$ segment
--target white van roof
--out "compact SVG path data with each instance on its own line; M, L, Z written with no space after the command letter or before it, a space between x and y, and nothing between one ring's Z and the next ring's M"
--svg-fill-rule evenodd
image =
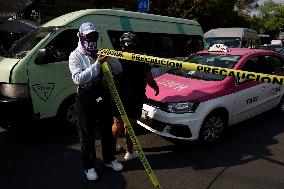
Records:
M164 16L151 14L143 13L128 11L121 10L107 9L84 9L86 10L82 10L69 13L56 18L44 24L43 27L54 26L63 26L81 17L89 15L112 15L126 17L137 18L149 20L154 20L167 22L182 23L180 24L195 25L199 26L201 25L197 22L193 20L178 18Z
M258 37L258 35L256 31L248 28L240 28L236 27L234 28L222 28L212 29L208 31L204 34L205 38L216 37L243 37L245 35L254 35Z

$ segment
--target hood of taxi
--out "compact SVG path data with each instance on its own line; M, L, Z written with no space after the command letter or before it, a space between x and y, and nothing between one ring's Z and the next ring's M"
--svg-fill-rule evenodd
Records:
M195 79L188 78L167 73L156 78L155 79L159 87L160 92L156 97L154 90L147 86L146 92L147 98L157 101L164 102L177 102L193 100L204 101L208 100L212 95L217 93L223 89L223 81L210 81Z
M16 64L18 63L19 59L14 59L2 57L0 55L0 82L3 82L8 83L9 81L10 76L11 72L11 71Z

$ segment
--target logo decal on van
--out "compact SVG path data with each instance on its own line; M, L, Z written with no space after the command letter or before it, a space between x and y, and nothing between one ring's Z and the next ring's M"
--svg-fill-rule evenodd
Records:
M52 83L48 83L44 85L40 84L36 84L32 85L32 87L35 92L38 96L39 97L46 102L49 98L54 88L54 85L56 84Z

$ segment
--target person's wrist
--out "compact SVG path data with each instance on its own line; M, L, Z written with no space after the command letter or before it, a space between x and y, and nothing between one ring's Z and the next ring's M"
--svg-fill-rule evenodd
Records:
M99 67L100 69L101 65L101 62L97 60L93 65L93 67Z

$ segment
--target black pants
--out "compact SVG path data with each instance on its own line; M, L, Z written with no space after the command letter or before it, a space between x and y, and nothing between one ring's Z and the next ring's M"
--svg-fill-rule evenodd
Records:
M124 83L116 83L116 86L121 100L125 110L128 117L133 118L140 118L141 116L143 105L146 99L145 90L146 86L142 85L138 86L140 85L135 86L135 84L131 84L126 82ZM112 99L112 109L114 117L120 117L120 113L117 108L116 104L113 98Z
M92 168L94 168L96 160L96 151L95 140L96 134L95 130L98 130L101 138L102 149L102 153L103 159L105 163L109 163L115 159L115 139L112 132L112 118L110 106L110 93L105 89L101 87L93 87L92 89L86 90L79 89L77 95L77 102L78 114L79 118L78 129L81 146L82 157L83 163L83 168L86 170Z

